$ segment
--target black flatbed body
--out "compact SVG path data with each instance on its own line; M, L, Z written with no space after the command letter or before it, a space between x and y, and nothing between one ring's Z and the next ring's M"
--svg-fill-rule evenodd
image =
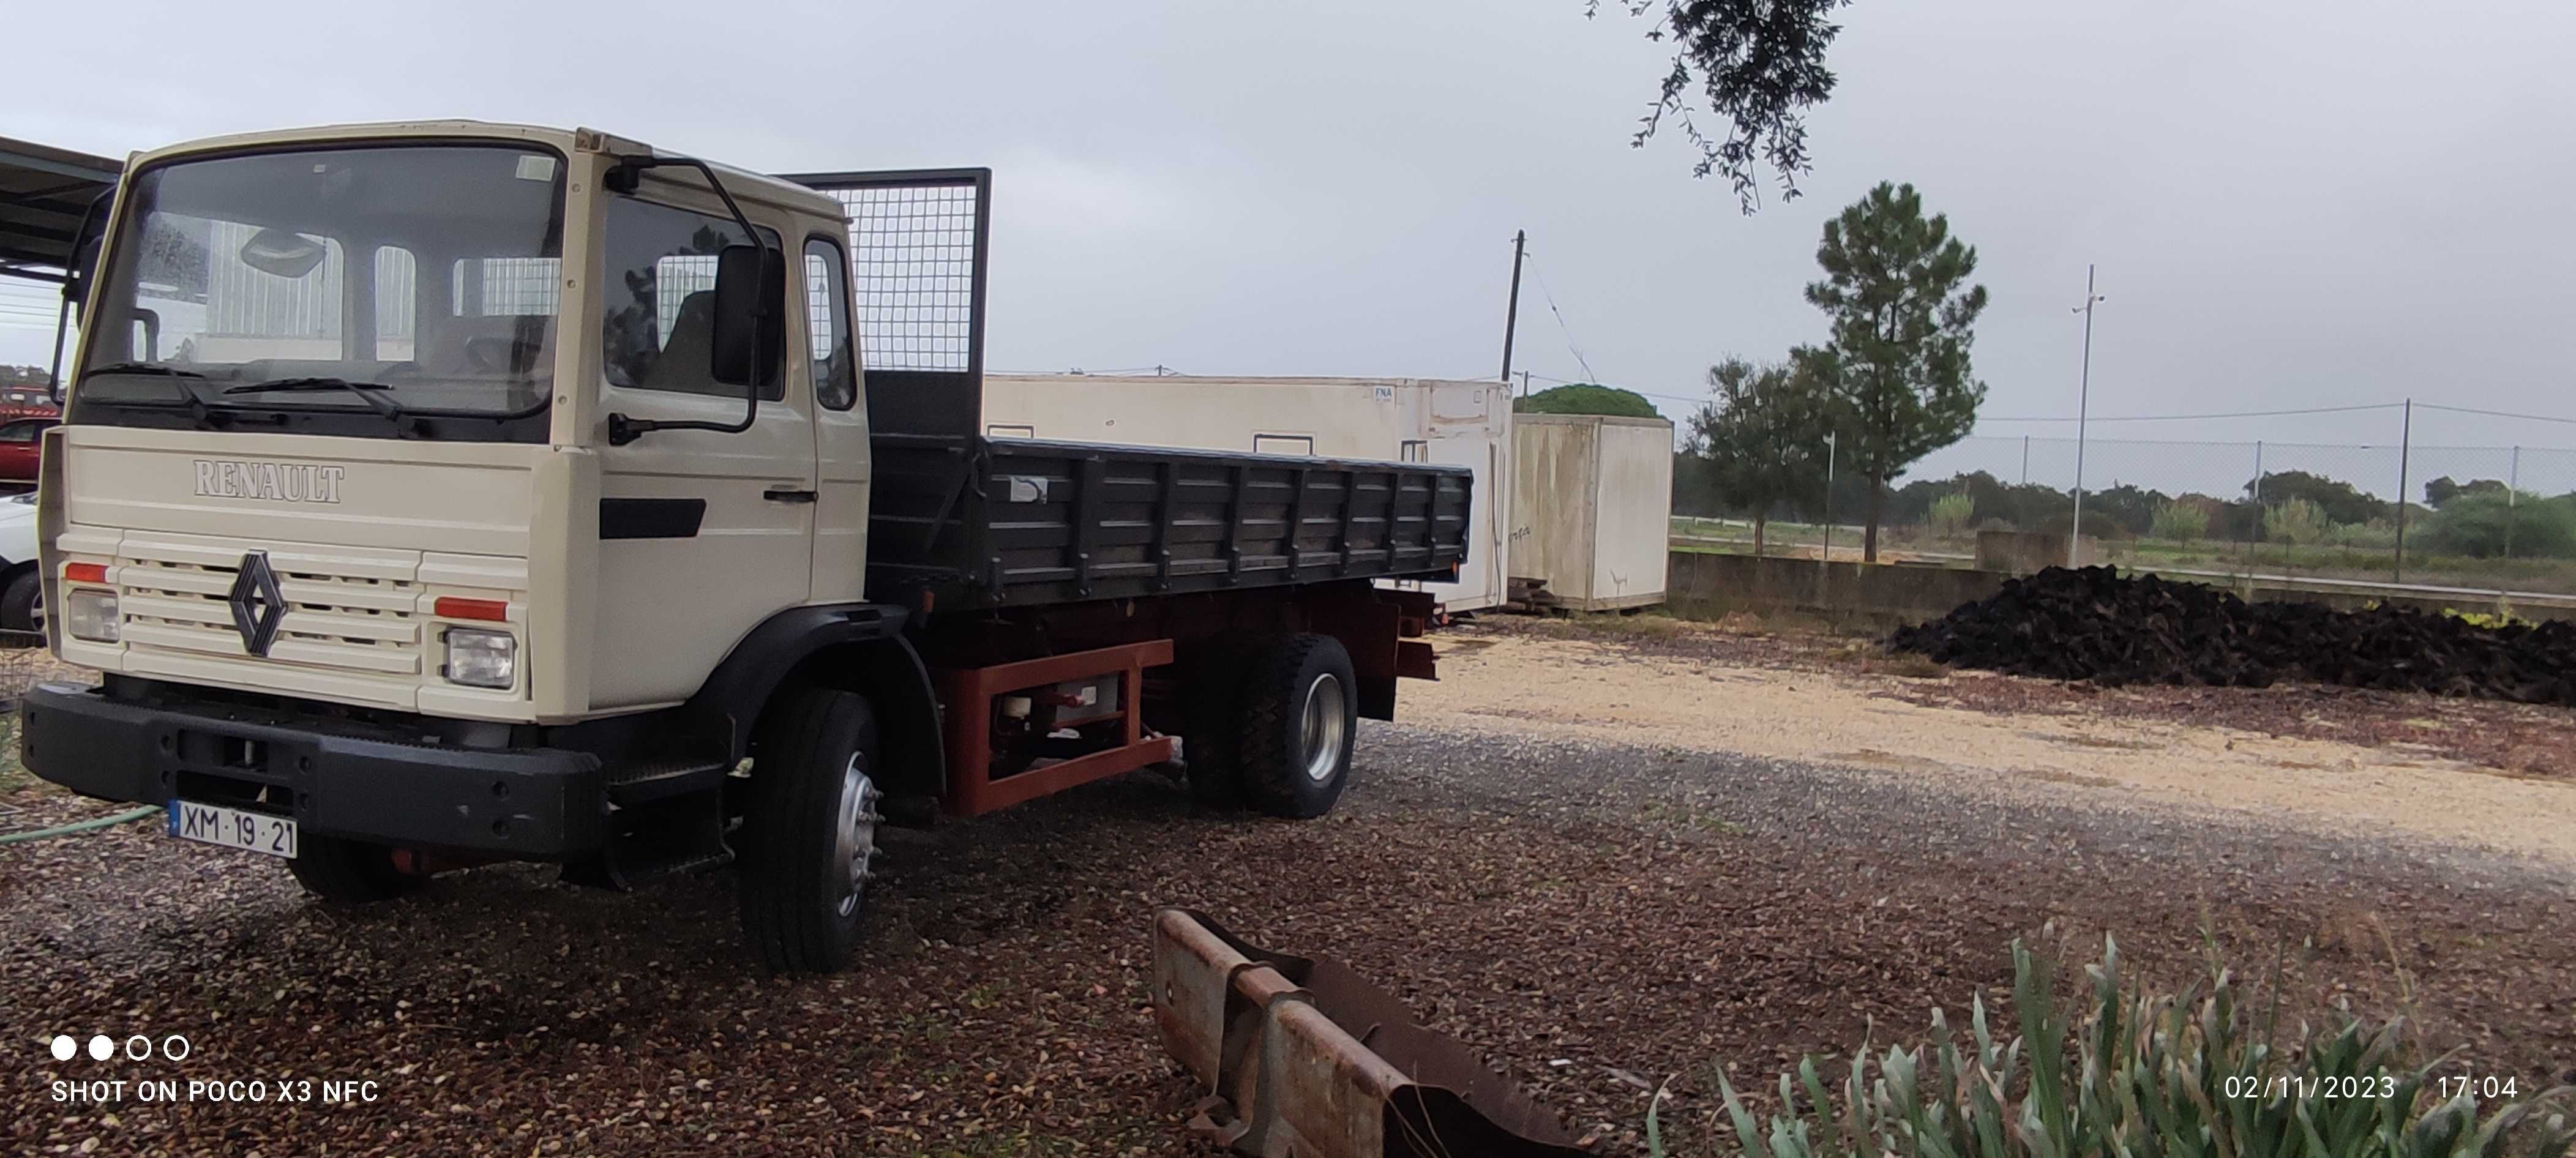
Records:
M1462 466L1238 453L975 436L960 439L883 433L872 441L874 485L870 523L868 597L874 601L947 610L1017 607L1371 579L1450 580L1465 557L1472 473Z

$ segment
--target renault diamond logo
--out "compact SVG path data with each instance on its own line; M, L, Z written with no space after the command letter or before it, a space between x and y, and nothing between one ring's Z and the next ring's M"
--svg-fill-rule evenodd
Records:
M236 628L247 651L254 656L267 656L286 613L286 606L265 551L250 551L242 557L236 578L230 589L228 600Z

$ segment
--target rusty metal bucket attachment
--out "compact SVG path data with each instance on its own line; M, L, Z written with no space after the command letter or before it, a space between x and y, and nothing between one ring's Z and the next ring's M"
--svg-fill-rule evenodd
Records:
M1247 944L1201 913L1163 908L1154 922L1154 1001L1158 1026L1167 1050L1196 1077L1207 1096L1192 1127L1241 1153L1266 1158L1568 1158L1582 1155L1554 1116L1535 1105L1509 1080L1488 1070L1459 1043L1418 1025L1396 999L1339 963L1271 953Z

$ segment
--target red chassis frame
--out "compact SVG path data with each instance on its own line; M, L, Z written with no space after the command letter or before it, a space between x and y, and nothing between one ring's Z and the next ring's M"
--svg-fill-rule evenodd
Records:
M1168 736L1145 736L1142 724L1143 670L1174 662L1174 641L1162 639L979 668L947 670L937 673L945 708L948 783L944 808L950 815L967 818L1093 781L1173 759L1175 742ZM992 777L992 718L996 696L1109 673L1120 676L1121 745L997 779Z

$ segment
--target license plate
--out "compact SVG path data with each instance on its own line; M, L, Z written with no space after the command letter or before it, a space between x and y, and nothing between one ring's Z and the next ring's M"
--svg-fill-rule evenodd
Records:
M173 799L168 805L168 834L183 839L290 859L297 855L297 828L295 820L232 808Z

